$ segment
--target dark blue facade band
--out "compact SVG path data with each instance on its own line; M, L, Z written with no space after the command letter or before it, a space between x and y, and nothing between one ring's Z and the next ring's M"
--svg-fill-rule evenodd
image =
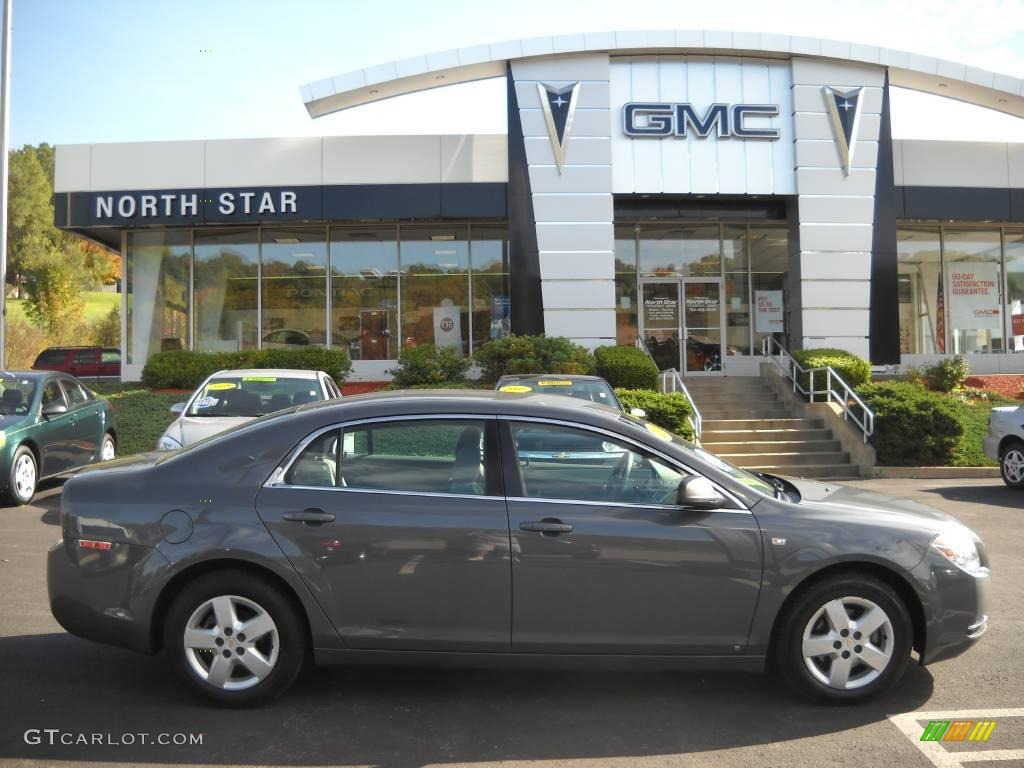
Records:
M544 332L543 302L536 227L528 165L519 108L510 63L507 67L508 167L507 201L509 242L511 329L514 334L539 334Z
M898 364L900 359L898 269L896 230L897 220L890 113L888 72L886 72L881 110L874 201L871 270L869 330L869 353L871 361L876 364Z
M411 219L504 219L508 216L506 183L489 183L400 184L145 190L60 193L54 196L55 225L61 228L80 230L103 227L190 226L209 224L249 224Z
M915 220L938 220L974 222L1002 222L1017 223L1024 222L1024 188L942 187L920 186L896 187L895 211L898 219Z

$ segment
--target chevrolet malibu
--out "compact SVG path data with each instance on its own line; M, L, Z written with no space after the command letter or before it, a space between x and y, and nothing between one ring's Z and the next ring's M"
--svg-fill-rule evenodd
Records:
M644 421L583 400L542 394L425 391L368 395L289 408L176 451L120 459L76 475L63 489L60 539L48 552L48 587L52 613L68 632L151 654L161 650L182 683L208 702L239 706L262 702L288 689L308 655L318 663L597 665L761 670L770 663L801 694L823 700L852 703L887 690L898 682L913 651L921 665L954 657L969 648L988 628L989 562L980 539L957 520L923 505L838 485L750 474Z

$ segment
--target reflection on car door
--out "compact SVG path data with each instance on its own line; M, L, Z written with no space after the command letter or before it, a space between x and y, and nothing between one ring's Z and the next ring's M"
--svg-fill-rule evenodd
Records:
M758 526L749 511L739 509L708 511L686 510L675 505L676 489L686 473L653 452L603 432L539 422L503 422L501 429L513 554L513 651L557 652L688 654L740 653L744 650L761 579L761 546Z
M69 412L48 417L40 416L40 437L41 467L39 473L41 477L65 472L72 467L72 449L71 444L74 437L74 419ZM64 392L56 379L51 379L44 385L40 405L40 413L50 403L69 405Z
M102 408L100 401L90 397L88 393L80 383L70 378L60 378L67 399L70 437L68 447L69 468L81 467L92 462L98 453L103 427L100 416Z
M314 438L285 472L277 472L255 498L259 514L324 608L349 647L359 649L507 651L510 643L511 575L507 514L498 467L492 457L498 456L496 419L422 417L351 425Z

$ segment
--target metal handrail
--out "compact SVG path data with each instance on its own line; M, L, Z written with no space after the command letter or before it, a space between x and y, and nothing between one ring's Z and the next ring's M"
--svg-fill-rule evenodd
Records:
M784 376L792 381L793 391L809 399L813 404L816 395L825 395L828 403L836 403L840 406L844 420L851 421L859 427L862 432L864 443L873 434L875 415L858 394L831 367L805 368L772 336L766 336L763 342L762 351L763 355L770 358ZM815 373L825 374L825 388L820 390L815 387ZM801 374L808 374L808 385L806 389L800 382ZM860 410L860 417L851 406L851 400Z
M659 391L663 393L674 392L681 392L688 400L692 414L687 418L693 430L696 442L700 442L702 431L702 417L694 399L690 393L677 369L673 368L658 372L658 381ZM643 351L656 364L653 357L642 338L638 336L635 341L635 346Z

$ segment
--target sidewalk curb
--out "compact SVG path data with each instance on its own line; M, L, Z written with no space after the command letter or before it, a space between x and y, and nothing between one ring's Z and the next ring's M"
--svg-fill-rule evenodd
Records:
M974 479L1001 478L1000 469L996 467L884 467L876 466L867 473L868 479Z

